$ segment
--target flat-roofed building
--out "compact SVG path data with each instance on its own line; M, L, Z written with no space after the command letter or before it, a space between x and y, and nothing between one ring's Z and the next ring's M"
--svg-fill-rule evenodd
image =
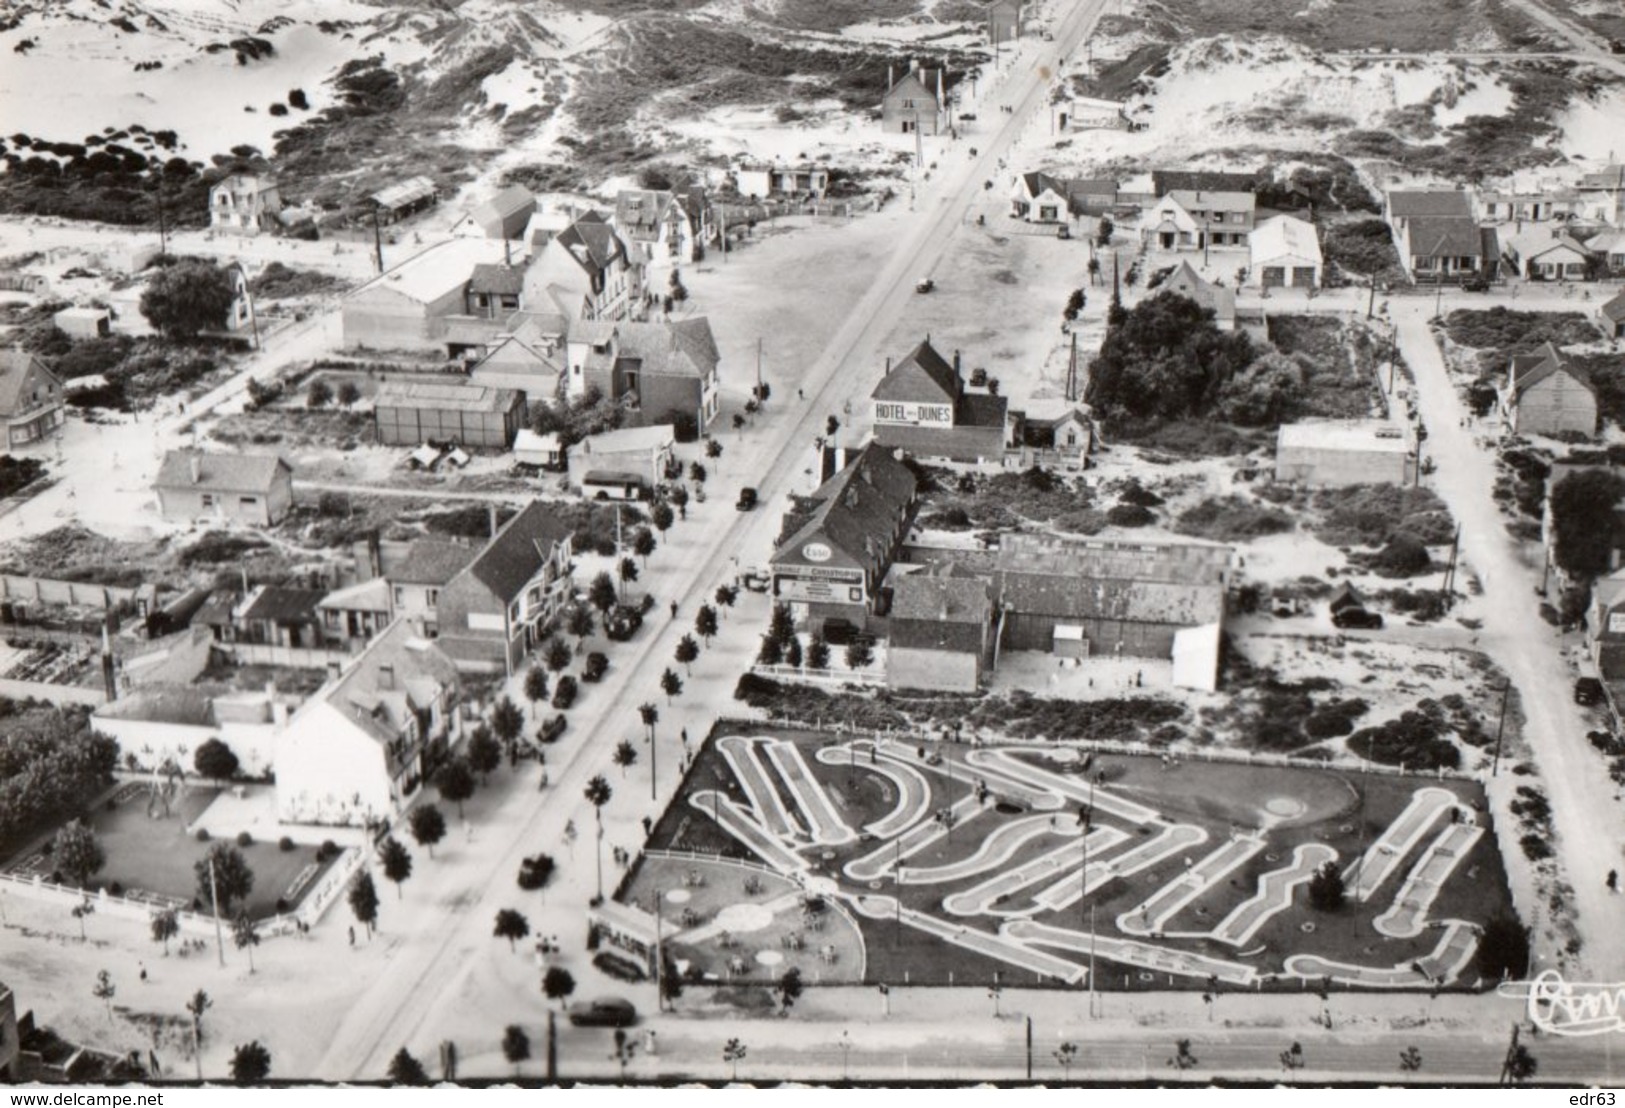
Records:
M388 381L380 385L375 402L375 423L380 444L416 446L425 442L454 442L465 447L506 450L524 421L525 397L521 391L452 383Z
M1414 437L1405 426L1388 420L1316 420L1281 425L1278 432L1275 475L1277 482L1327 487L1386 483L1404 486L1415 480L1417 459Z

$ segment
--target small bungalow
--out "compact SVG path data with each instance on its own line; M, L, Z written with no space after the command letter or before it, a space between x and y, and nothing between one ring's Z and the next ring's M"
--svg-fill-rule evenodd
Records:
M569 486L591 497L602 491L608 499L640 498L654 489L663 479L664 470L672 455L675 439L670 424L617 429L586 437L569 449L567 461Z
M1417 460L1415 444L1407 426L1383 420L1316 420L1281 425L1278 432L1275 478L1278 483L1325 487L1367 484L1409 485L1415 477Z
M282 207L277 181L273 176L248 173L234 173L213 185L209 194L210 225L213 229L255 234L261 231L279 229L280 223L277 217Z
M1610 164L1594 172L1583 175L1575 187L1578 198L1577 210L1580 215L1616 226L1625 224L1625 165Z
M1616 276L1625 275L1625 230L1609 230L1592 236L1585 240L1585 248L1609 275Z
M1256 199L1252 192L1216 192L1176 189L1162 197L1141 216L1140 233L1143 243L1152 248L1172 251L1203 250L1209 248L1246 248L1255 223Z
M1502 238L1503 254L1514 274L1533 280L1585 280L1591 271L1591 254L1588 248L1561 231L1554 233L1545 228L1534 228Z
M764 163L742 163L734 169L735 188L742 197L758 199L780 196L797 197L820 197L829 190L832 174L828 167L806 163L783 165Z
M557 433L540 434L525 427L518 432L513 447L514 460L517 464L552 470L565 469L565 450Z
M376 192L368 198L375 210L380 224L388 224L396 222L434 206L439 200L438 190L433 181L425 177L417 176L402 181Z
M111 332L111 318L108 309L93 307L70 307L57 312L52 317L54 326L60 331L72 338L81 339L103 337Z
M1222 331L1233 331L1237 325L1236 299L1233 291L1206 280L1186 261L1182 261L1168 277L1155 287L1158 292L1170 292L1187 297L1213 313L1215 326Z
M1532 353L1512 356L1506 383L1500 391L1500 412L1509 429L1518 434L1557 435L1575 433L1590 437L1596 434L1598 412L1594 385L1587 374L1566 360L1552 343L1548 342Z
M1625 338L1625 291L1622 291L1598 306L1596 314L1598 325L1606 336L1612 339Z
M201 519L233 521L251 526L264 527L278 523L292 507L292 467L278 455L174 450L166 453L153 486L159 500L160 514L169 521L187 523Z
M516 184L505 188L472 209L468 218L489 239L519 239L524 235L526 227L537 206L536 197L524 186Z
M1125 102L1116 100L1076 96L1067 103L1065 111L1060 112L1059 127L1075 130L1127 129L1130 125Z
M1320 285L1323 262L1317 231L1313 224L1293 216L1279 215L1265 220L1257 225L1251 238L1249 274L1250 282L1260 288L1290 288L1315 289Z

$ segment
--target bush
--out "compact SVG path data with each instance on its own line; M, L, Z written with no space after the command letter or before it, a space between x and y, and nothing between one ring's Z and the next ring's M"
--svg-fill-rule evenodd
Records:
M1303 730L1311 738L1321 740L1352 734L1355 720L1366 713L1369 707L1366 701L1357 698L1353 699L1331 701L1319 707L1303 721Z
M281 852L293 852L296 848L294 841L289 836L284 836L279 839L278 847Z
M253 837L246 829L238 833L236 837L236 842L239 847L247 847L253 845Z
M1460 764L1460 751L1445 737L1440 722L1423 712L1411 710L1379 726L1362 729L1354 733L1349 740L1349 746L1354 752L1375 762L1393 765L1403 765L1412 770L1422 772L1440 769L1457 769Z
M1288 532L1294 529L1293 519L1274 506L1264 506L1237 495L1209 498L1180 514L1174 522L1173 529L1178 533L1223 542L1245 541L1270 535Z
M110 896L119 897L123 896L125 890L121 883L117 881L113 881L108 885L107 890Z
M336 843L331 840L324 840L317 849L316 855L318 862L324 862L338 855L340 850Z
M1369 559L1370 567L1383 577L1409 577L1426 573L1432 568L1432 561L1426 546L1416 537L1403 532L1397 532L1382 549Z
M1147 508L1137 504L1121 503L1108 510L1105 517L1108 524L1124 527L1140 527L1149 525L1155 522L1155 515Z
M291 906L288 900L284 897L278 897L275 903L274 909L277 915L285 914L290 910Z
M197 842L206 842L210 841L210 834L206 828L199 828L195 836Z

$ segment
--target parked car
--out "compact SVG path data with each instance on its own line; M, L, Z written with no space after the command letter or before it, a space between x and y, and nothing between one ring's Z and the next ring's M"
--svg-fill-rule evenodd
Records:
M1071 239L1072 235L1070 227L1066 224L1062 224L1057 227L1056 234L1058 239L1066 240Z
M604 620L605 634L611 641L627 641L641 627L642 615L636 608L621 604L611 609Z
M855 625L844 619L835 618L824 621L823 635L827 643L833 646L844 646L851 642L857 631Z
M771 578L767 573L757 570L747 570L741 577L741 583L747 591L762 593L768 592L771 587Z
M1382 615L1355 606L1340 610L1332 616L1332 621L1336 627L1344 629L1382 629L1384 623Z
M541 725L537 734L538 740L546 745L557 741L563 734L567 728L567 719L562 713L554 716Z
M603 652L592 652L587 657L583 667L582 680L595 683L601 681L604 674L609 667L609 660Z
M572 1005L568 1012L570 1021L574 1026L624 1028L634 1025L638 1016L632 1003L622 998L607 997Z
M1600 680L1594 677L1582 677L1576 680L1573 693L1575 702L1580 705L1589 706L1602 702L1605 690Z
M572 706L578 694L578 688L576 680L569 676L561 676L557 681L551 703L553 707L561 710L567 710Z
M758 493L754 487L746 486L741 488L735 508L740 511L749 511L754 509L758 502Z
M923 278L916 283L915 289L918 294L926 294L932 292L935 287L934 280L930 278Z

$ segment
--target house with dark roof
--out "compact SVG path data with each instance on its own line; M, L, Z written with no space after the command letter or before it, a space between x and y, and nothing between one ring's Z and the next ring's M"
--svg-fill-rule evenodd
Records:
M1186 297L1212 313L1215 326L1222 331L1234 331L1237 321L1236 301L1234 291L1205 280L1187 261L1182 261L1171 274L1153 288L1158 292L1170 292Z
M1385 214L1402 260L1416 281L1458 281L1490 269L1500 250L1486 255L1486 244L1474 214L1471 195L1462 190L1390 190L1385 197Z
M235 644L285 647L297 649L320 649L327 646L319 605L326 594L326 590L275 585L259 585L248 594L235 612Z
M889 359L886 373L871 393L875 443L890 449L899 449L917 458L976 463L1002 460L1006 446L1016 441L1005 398L967 389L960 375L958 352L950 365L927 340L894 364Z
M388 588L390 619L406 618L426 639L438 638L439 600L441 592L450 581L471 562L479 549L469 542L451 539L421 538L412 541L401 556L382 567L382 578Z
M995 617L990 580L985 576L962 571L950 566L940 566L917 572L891 575L894 599L890 610L886 664L886 682L891 689L973 692L979 688L983 674L993 666Z
M10 349L0 351L0 423L5 429L5 445L7 449L16 449L47 439L63 425L63 385L42 359L22 350Z
M1256 199L1251 191L1216 191L1175 189L1160 197L1142 213L1139 226L1141 241L1148 247L1168 251L1184 251L1247 246L1255 223Z
M396 621L294 712L278 735L275 747L277 818L286 823L356 826L398 817L461 739L459 674L451 659L434 642L421 638L405 619Z
M503 189L473 208L467 217L490 239L518 239L522 237L531 216L537 209L536 197L522 185L514 184Z
M1613 297L1599 305L1596 313L1597 323L1607 337L1614 339L1625 337L1625 291L1621 291Z
M917 484L913 472L886 448L872 441L808 497L794 498L771 559L772 595L789 604L798 626L821 626L826 620L841 619L863 628L874 609L881 584L910 526L917 501Z
M437 187L431 179L421 176L414 176L385 187L370 195L368 199L376 213L379 223L386 225L402 220L434 206L440 199Z
M483 387L518 390L525 393L527 400L550 402L560 397L565 384L566 344L571 322L560 313L519 311L509 316L505 331L494 337L483 355L473 363L469 375L472 382Z
M719 351L707 317L697 316L675 321L600 322L572 327L567 352L569 369L564 394L573 400L593 389L636 410L636 421L648 424L678 424L691 421L697 433L704 433L720 408Z
M631 247L603 214L591 211L581 214L542 247L526 269L521 304L528 311L557 312L572 320L619 320L643 318L647 310L646 269L641 250Z
M1151 174L1153 196L1159 199L1177 190L1255 194L1260 176L1259 172L1240 172L1205 170L1153 170Z
M217 453L192 450L172 450L165 455L153 486L159 500L160 514L169 521L189 523L202 519L237 522L252 526L270 526L280 521L292 506L292 468L285 460L274 454Z
M1500 392L1500 408L1503 419L1513 433L1524 434L1561 435L1577 433L1591 438L1596 433L1598 411L1594 384L1587 373L1564 358L1552 343L1548 342L1531 353L1512 356L1506 381Z
M617 197L613 223L623 239L641 250L644 263L652 270L668 270L675 266L702 260L709 229L709 212L703 190L696 188L685 189L681 197L672 191L641 189L621 191Z
M465 299L464 314L479 319L506 321L519 309L523 285L523 269L512 265L483 263L474 265L464 291Z
M451 657L461 671L511 675L521 667L525 656L549 634L550 625L572 594L571 561L573 526L560 517L555 504L536 500L520 511L440 590L435 607L438 635L435 641Z
M881 104L882 129L885 133L935 135L945 134L949 128L949 116L944 91L944 74L940 68L934 71L925 69L915 64L901 78L893 79L893 73L888 72L888 87Z
M1117 181L1104 179L1061 178L1042 172L1029 172L1016 176L1012 196L1012 216L1030 223L1064 223L1084 215L1099 215L1112 209L1117 201Z

